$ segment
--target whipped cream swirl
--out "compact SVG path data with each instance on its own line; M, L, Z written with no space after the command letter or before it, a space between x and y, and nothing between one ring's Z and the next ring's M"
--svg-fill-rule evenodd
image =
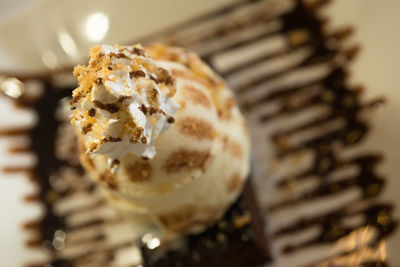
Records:
M160 66L157 62L148 57L141 45L129 46L116 46L103 45L93 47L90 52L89 66L77 66L74 70L74 74L78 80L80 86L73 91L73 98L70 104L73 111L70 122L75 125L84 136L84 140L87 153L102 154L107 156L112 169L119 164L119 160L128 153L150 159L154 157L156 153L154 144L157 137L169 127L174 121L173 115L179 109L179 105L175 104L172 99L176 91L176 86L169 70Z

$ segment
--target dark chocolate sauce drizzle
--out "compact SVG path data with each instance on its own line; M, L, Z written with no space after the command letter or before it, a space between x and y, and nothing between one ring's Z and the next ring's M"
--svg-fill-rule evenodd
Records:
M336 196L355 188L361 190L360 197L340 208L313 217L301 218L297 222L282 228L271 234L272 242L275 238L296 233L313 226L318 226L322 229L318 235L295 245L285 245L281 252L287 256L299 250L323 244L333 244L354 231L363 227L375 228L377 235L364 246L373 248L396 229L397 223L392 217L392 204L377 200L385 184L385 179L376 173L376 166L383 158L382 154L363 152L345 160L341 158L341 152L360 145L368 133L370 125L360 115L373 106L384 101L379 99L366 104L361 103L360 97L362 90L347 85L348 74L346 68L358 52L358 47L343 48L342 41L351 36L352 28L345 28L329 33L325 33L324 26L328 20L319 17L318 9L329 1L323 0L313 1L307 4L302 1L294 1L293 7L273 15L270 9L261 11L254 7L253 15L245 21L228 17L236 10L264 2L262 1L240 1L209 14L148 37L144 42L161 41L189 48L234 35L240 30L248 29L261 24L276 21L281 22L280 28L242 40L229 42L211 51L199 54L218 71L218 66L213 64L213 59L222 53L233 49L245 47L267 37L282 36L286 39L286 49L260 56L247 62L243 62L219 71L228 80L256 64L275 60L306 47L311 48L311 52L297 64L275 73L262 75L243 84L230 84L237 93L238 101L245 113L250 116L256 108L273 103L279 103L279 109L273 113L261 114L255 127L268 125L284 116L290 116L316 105L322 105L329 108L330 112L325 116L314 119L294 128L276 131L270 136L264 137L273 142L275 149L275 159L281 159L303 151L314 154L314 162L310 168L289 177L284 177L276 184L277 190L284 188L294 181L301 182L316 176L319 185L295 197L270 205L266 209L270 215L279 210L312 201L318 201L327 196ZM71 215L105 205L105 199L99 199L96 203L72 210L62 214L57 213L54 207L57 202L72 197L79 189L91 194L97 189L90 181L84 177L83 168L55 157L56 133L61 123L54 115L60 99L70 95L73 87L60 89L53 86L50 78L41 78L46 90L42 97L35 101L16 101L19 106L33 108L38 115L39 121L32 129L23 128L0 132L0 135L29 135L32 141L31 149L38 157L38 164L33 168L6 168L5 172L24 171L40 186L39 194L25 197L27 201L40 201L45 209L43 217L36 221L25 223L25 229L40 233L39 237L28 241L27 246L40 247L49 250L52 260L45 266L62 267L83 266L95 257L101 255L101 259L97 266L109 266L119 249L133 245L134 241L98 249L94 248L90 251L72 258L64 258L60 256L55 236L60 233L67 234L72 231L118 222L118 220L94 219L88 222L72 226L67 223L67 218ZM251 99L244 97L257 88L297 70L324 65L330 65L330 71L323 77L299 84L277 86L271 90L265 90L262 95ZM286 141L299 132L323 125L336 120L344 121L341 127L300 143L292 144ZM82 184L78 186L74 183L60 188L55 186L51 176L66 167L74 170ZM225 17L229 18L212 26L208 33L194 39L189 33L192 27L213 19ZM331 173L347 166L355 166L359 170L357 174L332 182L327 178ZM306 98L296 105L291 104L290 100L307 91L314 86L318 86L318 93ZM79 243L95 244L101 242L107 243L104 233L100 231L94 237L79 240ZM343 225L343 220L356 215L361 215L364 220L360 223L350 226ZM359 264L363 266L387 266L386 262L380 260L372 261L368 260ZM305 37L296 41L291 38L294 33L302 33ZM24 153L26 149L16 149L11 153ZM29 267L43 266L43 263L38 264L32 263ZM191 37L187 43L185 36ZM311 266L318 264L310 262ZM280 5L278 0L275 7ZM352 210L353 206L360 207Z

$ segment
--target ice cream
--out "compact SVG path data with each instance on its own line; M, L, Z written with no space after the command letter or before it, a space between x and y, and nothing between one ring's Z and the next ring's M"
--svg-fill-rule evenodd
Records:
M233 93L222 79L215 73L193 53L184 49L157 44L150 46L97 46L91 49L89 66L76 66L74 73L78 80L80 86L73 92L71 121L76 127L81 150L81 162L91 177L102 186L110 201L131 218L140 228L152 229L168 237L201 231L214 223L237 197L249 172L250 142L245 122L235 102Z

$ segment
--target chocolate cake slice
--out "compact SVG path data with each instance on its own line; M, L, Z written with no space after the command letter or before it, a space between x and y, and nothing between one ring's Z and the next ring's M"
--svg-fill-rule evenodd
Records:
M189 235L183 239L183 245L176 249L171 249L164 252L162 246L152 249L144 243L141 244L141 249L144 267L173 267L183 266L187 267L191 266L201 267L228 266L232 267L247 266L252 266L265 263L271 260L271 256L267 238L264 232L264 224L252 187L250 179L245 185L243 193L220 220L212 227L200 234L194 235Z

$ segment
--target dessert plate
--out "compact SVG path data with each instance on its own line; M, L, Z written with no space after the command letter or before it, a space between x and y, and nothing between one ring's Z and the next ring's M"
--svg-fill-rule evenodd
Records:
M121 35L133 37L110 36L100 42L163 42L186 47L197 52L225 78L236 92L238 102L247 117L253 142L253 173L258 199L266 220L266 228L274 259L268 266L400 266L400 257L396 254L400 245L400 234L396 231L400 200L396 193L400 186L397 177L400 142L398 138L400 129L396 124L400 95L395 88L400 59L395 52L400 43L400 37L395 30L400 3L396 1L335 1L328 7L324 1L227 1L219 6L206 2L200 6L186 6L187 12L162 27L156 23L143 33L121 27ZM23 92L20 83L12 79L2 80L2 89L7 96L1 98L2 155L1 206L5 220L1 228L2 243L0 247L4 266L69 266L72 260L76 266L131 266L140 264L138 249L129 238L129 226L112 219L117 217L79 170L73 136L61 105L73 87L68 69L40 77L17 75L25 83ZM35 47L51 52L56 56L34 58L38 53L34 50L15 55L9 48L1 50L11 60L0 62L5 69L21 72L68 65L81 57L70 57L62 43L72 44L62 33L61 54L56 48L46 47L51 40ZM75 50L87 52L91 41L80 47L75 41ZM20 68L23 56L29 58L25 69ZM79 200L76 204L69 201L71 194ZM116 257L106 258L99 256L105 252ZM119 32L113 28L110 23L110 32ZM358 58L359 44L363 49ZM110 18L116 16L110 9ZM16 43L10 36L9 42Z

